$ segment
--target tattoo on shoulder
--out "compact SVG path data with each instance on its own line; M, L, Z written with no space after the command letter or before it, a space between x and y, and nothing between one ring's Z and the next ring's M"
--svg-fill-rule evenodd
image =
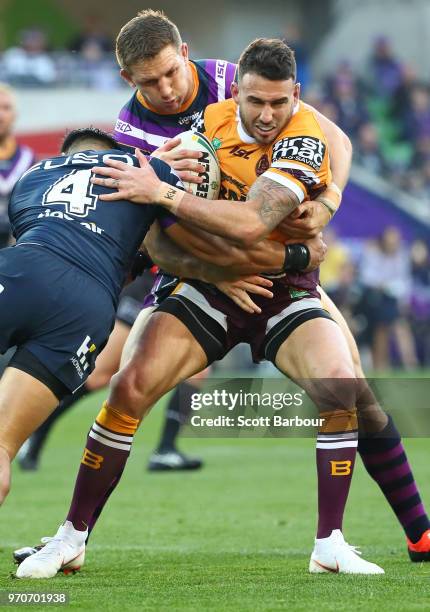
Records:
M273 180L265 177L259 177L251 187L249 191L247 199L251 199L256 200L259 204L258 212L264 224L272 230L297 206L298 202L297 196L289 189Z

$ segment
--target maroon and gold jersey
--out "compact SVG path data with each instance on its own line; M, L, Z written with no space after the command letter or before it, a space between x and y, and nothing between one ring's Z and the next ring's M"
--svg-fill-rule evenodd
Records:
M204 125L205 133L216 149L221 168L221 199L245 201L249 190L259 175L271 179L290 189L300 201L314 198L331 180L327 142L323 132L313 112L299 102L296 106L291 119L271 145L261 145L246 133L242 125L236 103L232 99L208 106L204 114ZM282 242L288 237L275 230L269 237Z

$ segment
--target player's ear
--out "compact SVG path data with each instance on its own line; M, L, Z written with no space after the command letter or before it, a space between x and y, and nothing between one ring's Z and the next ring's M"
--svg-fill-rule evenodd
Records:
M128 83L129 86L133 88L136 86L130 74L127 70L123 69L121 69L120 74L121 78Z
M300 95L300 83L296 82L298 83L295 83L293 93L294 102L295 104L299 101Z
M184 60L188 61L189 55L188 47L187 43L182 42L180 49L180 53L184 59Z
M232 82L231 85L231 93L233 100L237 103L238 103L239 97L239 88L237 83L236 82Z

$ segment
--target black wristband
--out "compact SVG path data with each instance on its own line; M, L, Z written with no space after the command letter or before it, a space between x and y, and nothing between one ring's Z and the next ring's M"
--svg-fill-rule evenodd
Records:
M310 259L310 252L306 245L302 244L286 244L285 247L285 256L283 270L286 272L294 271L292 272L300 272L304 270L308 267Z
M133 280L138 276L141 276L145 269L149 269L154 265L152 260L146 252L138 250L134 256L131 266L130 274Z

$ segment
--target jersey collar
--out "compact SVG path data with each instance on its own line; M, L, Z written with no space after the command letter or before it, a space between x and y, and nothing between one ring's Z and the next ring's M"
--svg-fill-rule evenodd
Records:
M237 130L239 137L241 141L247 144L251 144L256 142L256 140L248 134L243 126L241 119L239 110L239 106L237 106L236 112Z

